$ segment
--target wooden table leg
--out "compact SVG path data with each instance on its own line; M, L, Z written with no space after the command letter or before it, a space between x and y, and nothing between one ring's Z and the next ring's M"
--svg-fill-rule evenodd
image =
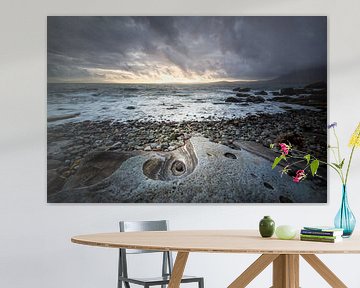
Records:
M169 288L178 288L180 287L181 279L182 279L186 264L188 258L189 252L178 252L176 258L173 269L168 287Z
M280 255L276 254L263 254L244 271L239 277L228 286L228 288L244 288L271 263Z
M280 254L282 255L263 254L252 264L234 281L227 288L244 288L255 278L273 261L273 284L272 288L299 288L299 255L295 254ZM301 256L324 278L331 287L336 288L348 288L317 256L311 254L302 254Z
M302 254L301 256L316 270L331 287L338 288L347 288L347 286L329 269L316 255L312 254Z
M273 265L273 288L299 288L299 255L287 254L282 254L274 260Z

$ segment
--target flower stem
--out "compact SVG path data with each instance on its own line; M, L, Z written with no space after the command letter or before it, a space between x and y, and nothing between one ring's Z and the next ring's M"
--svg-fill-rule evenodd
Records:
M347 168L345 180L344 185L348 184L347 183L349 171L352 160L353 154L356 146L354 145L351 152Z
M339 163L337 164L340 164L342 158L341 157L340 153L340 149L339 140L334 126L333 130L336 140L337 144L338 158Z
M333 127L333 131L336 139L337 144L338 158L337 164L340 165L341 165L342 160L341 156L340 151L339 139L336 132L335 127ZM346 184L346 182L344 182L344 177L342 168L342 166L339 170L341 178L343 184ZM336 157L335 158L336 160Z
M340 158L339 161L336 156L336 154L334 150L334 148L330 148L331 151L333 155L335 160L337 163L338 164L340 164L341 160L340 162Z
M320 163L327 165L334 169L338 174L339 175L341 180L343 184L344 186L345 184L345 183L342 173L340 173L341 169L339 172L339 169L333 165L329 163L319 160Z

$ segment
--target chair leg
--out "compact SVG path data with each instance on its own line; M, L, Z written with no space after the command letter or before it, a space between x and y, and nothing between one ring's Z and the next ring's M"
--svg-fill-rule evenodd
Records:
M198 287L200 288L204 288L204 279L200 279L198 283Z

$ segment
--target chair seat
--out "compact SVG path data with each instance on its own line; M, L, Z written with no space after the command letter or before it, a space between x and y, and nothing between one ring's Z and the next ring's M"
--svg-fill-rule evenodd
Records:
M133 278L119 277L119 280L140 285L145 285L143 284L152 285L156 285L167 284L170 280L170 276L165 276L161 277L157 277L141 278L131 277ZM201 278L202 280L202 277L190 276L184 275L182 278L181 283L195 282L200 281Z

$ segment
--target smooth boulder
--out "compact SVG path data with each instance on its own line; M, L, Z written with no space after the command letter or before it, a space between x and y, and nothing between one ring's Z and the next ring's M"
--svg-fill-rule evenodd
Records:
M235 97L229 97L225 99L225 102L232 103L238 103L244 101L240 99Z
M265 96L269 94L265 91L263 90L261 91L256 92L253 94L258 95Z
M246 97L251 96L251 94L245 93L240 93L240 92L235 95L238 97Z
M263 97L259 96L250 96L246 98L246 102L257 103L261 103L265 102L265 99Z

